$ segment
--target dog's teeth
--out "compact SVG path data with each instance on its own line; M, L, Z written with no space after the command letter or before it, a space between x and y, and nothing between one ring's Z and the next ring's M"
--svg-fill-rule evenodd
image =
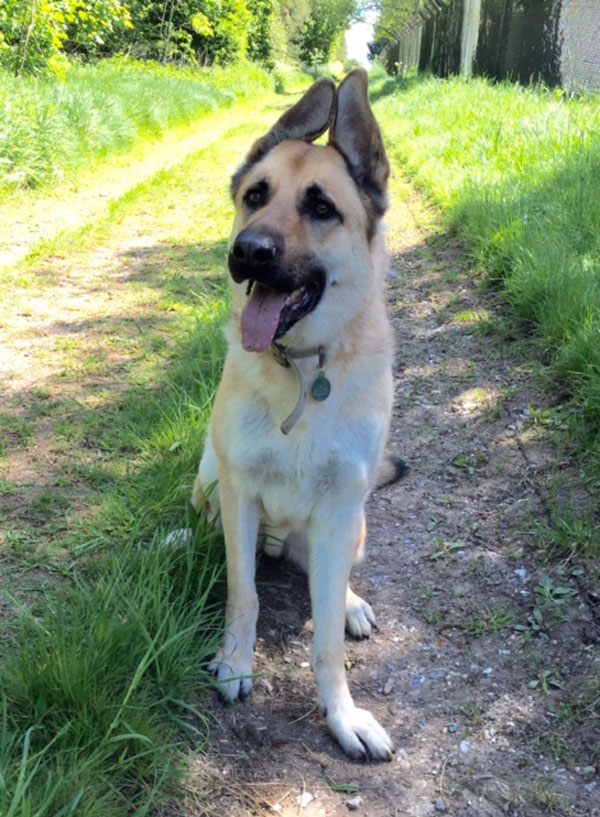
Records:
M306 292L306 287L302 287L294 291L287 296L284 302L284 305L287 306L294 304L300 300Z

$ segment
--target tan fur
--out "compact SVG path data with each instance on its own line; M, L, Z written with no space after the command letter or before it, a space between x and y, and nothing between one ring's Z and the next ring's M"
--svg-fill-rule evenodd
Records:
M304 111L315 107L307 98L253 147L246 163L234 178L236 212L231 241L247 227L279 231L285 236L286 265L294 265L310 254L327 270L327 284L319 303L284 335L279 343L291 349L326 348L325 368L332 394L322 403L309 397L300 419L286 437L279 428L298 400L298 379L292 368L282 368L270 350L260 353L246 352L241 346L240 317L246 301L246 284L233 284L233 309L228 331L229 348L192 499L196 508L203 504L210 485L218 484L207 499L210 514L220 513L227 547L228 595L225 639L213 665L221 692L228 698L242 697L250 690L258 601L254 584L255 553L259 524L265 525L267 553L288 555L308 571L315 629L313 663L321 704L329 726L347 753L356 758L390 759L391 740L370 713L355 706L349 692L344 669L344 626L356 637L368 636L375 621L371 607L352 592L347 583L352 562L362 555L366 533L364 504L382 459L392 406L392 333L387 319L383 289L387 261L379 221L372 216L377 203L365 206L369 192L359 188L357 178L369 172L379 186L379 203L384 199L388 168L380 136L366 100L366 79L356 71L343 84L345 104L359 121L356 142L368 144L378 139L369 167L361 168L361 155L354 155L346 133L332 126L330 146L307 144L333 120L330 111L336 91L321 81L310 92L322 109L311 115L310 136L284 139L283 125L301 136ZM315 223L300 211L302 191L315 184L322 187L343 213L343 219ZM271 192L267 204L253 213L243 204L246 190L265 179ZM298 359L297 365L309 384L317 375L316 358ZM336 121L353 121L338 106ZM348 171L356 166L356 179Z

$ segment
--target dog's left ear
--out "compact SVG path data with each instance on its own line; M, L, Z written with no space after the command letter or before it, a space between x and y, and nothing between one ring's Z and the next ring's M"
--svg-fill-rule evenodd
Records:
M330 130L329 143L337 149L345 158L349 171L360 190L367 194L373 204L377 215L382 215L387 206L387 185L390 169L381 132L371 109L368 97L368 75L364 69L356 69L347 75L339 87L337 97L337 108L333 124Z

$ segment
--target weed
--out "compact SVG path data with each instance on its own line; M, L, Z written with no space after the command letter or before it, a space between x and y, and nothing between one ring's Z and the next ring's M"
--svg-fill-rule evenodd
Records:
M531 689L540 689L544 694L548 695L551 689L564 689L565 683L557 672L551 669L545 669L540 672L537 678L529 681L527 686Z
M457 542L453 543L445 541L439 537L434 537L433 544L437 549L429 556L430 560L435 561L442 559L458 551L464 550L467 545L463 542Z
M495 608L486 612L484 616L480 618L473 618L467 628L467 632L473 636L478 637L488 632L495 632L512 626L515 619L515 615L513 611L502 608Z
M576 554L589 559L597 559L600 554L600 524L594 517L593 513L566 507L563 503L552 505L550 524L536 523L537 542L540 553L546 560L560 558L570 558Z
M528 788L526 793L528 801L534 804L550 810L551 814L556 808L561 808L566 802L566 797L552 789L546 781L540 780L536 785Z
M574 588L562 585L556 586L551 576L544 576L538 585L534 588L535 598L533 609L527 617L527 624L515 624L515 629L529 634L537 635L550 629L564 619L564 607L567 601L576 596L577 592Z
M483 716L486 710L486 707L483 701L472 699L467 701L460 707L460 711L468 722L473 726L480 726L483 722Z

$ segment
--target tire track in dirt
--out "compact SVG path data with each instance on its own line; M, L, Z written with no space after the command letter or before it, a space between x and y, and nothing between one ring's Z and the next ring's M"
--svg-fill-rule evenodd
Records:
M354 586L375 608L380 628L368 642L346 642L350 684L357 705L369 708L393 736L397 751L392 764L360 765L348 761L327 733L315 703L315 686L310 667L310 610L305 578L265 556L259 569L261 606L255 669L258 674L251 701L230 707L212 704L213 731L209 756L193 760L187 808L172 812L190 817L276 814L339 817L351 811L371 817L447 814L459 817L535 817L550 814L593 815L598 807L598 788L576 769L595 753L595 723L563 730L560 739L556 715L568 689L593 672L599 634L585 605L575 600L542 638L527 629L541 575L533 557L533 519L544 520L545 473L555 456L542 431L530 423L529 407L544 408L549 398L536 385L532 368L497 336L485 332L486 316L496 307L469 276L464 252L457 240L444 232L423 203L398 176L389 218L393 276L389 289L389 305L397 337L396 404L389 448L410 462L410 474L399 484L379 491L368 503L367 559L354 573ZM539 678L555 679L542 689Z

